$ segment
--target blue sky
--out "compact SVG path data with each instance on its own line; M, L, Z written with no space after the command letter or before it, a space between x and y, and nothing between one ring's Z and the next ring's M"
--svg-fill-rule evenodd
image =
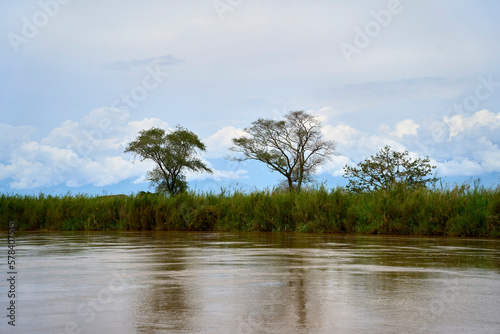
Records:
M338 155L320 169L317 178L332 187L347 183L341 176L343 165L357 163L387 144L398 150L407 149L414 156L429 157L437 167L437 175L452 183L479 177L486 186L499 185L500 179L500 3L492 0L414 1L408 0L310 1L216 0L198 1L64 0L14 1L0 0L0 193L129 193L148 189L145 172L153 166L123 152L127 143L135 138L139 130L155 126L172 129L179 124L198 134L209 147L203 159L216 171L213 175L188 174L190 186L199 190L217 190L221 187L263 188L275 185L282 179L257 162L236 163L223 159L230 153L231 139L258 118L280 118L290 110L306 110L322 119L324 136L337 142Z

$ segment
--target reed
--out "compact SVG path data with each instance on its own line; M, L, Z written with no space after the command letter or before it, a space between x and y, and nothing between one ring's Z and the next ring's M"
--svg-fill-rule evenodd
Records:
M297 193L284 192L277 189L249 192L223 190L219 193L202 193L188 192L172 197L146 193L115 196L91 196L83 194L57 196L41 194L34 196L25 196L4 194L0 195L0 229L6 230L9 222L15 222L19 230L52 230L56 231L93 230L109 231L115 230L240 231L287 231L333 233L356 233L435 236L500 237L500 187L488 190L478 184L457 186L447 189L409 189L403 186L388 190L358 194L350 193L343 188L327 189L323 186L309 188Z

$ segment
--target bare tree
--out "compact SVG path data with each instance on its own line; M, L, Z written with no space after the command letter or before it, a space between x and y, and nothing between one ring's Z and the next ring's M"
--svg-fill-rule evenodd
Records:
M315 117L303 111L292 111L284 116L284 120L260 119L252 123L252 127L243 129L248 135L233 139L232 151L243 153L243 158L232 158L237 161L254 160L264 162L271 171L277 171L285 177L288 184L288 189L300 191L303 183L312 181L318 166L328 161L335 152L335 142L328 140L324 140L321 131L321 122Z

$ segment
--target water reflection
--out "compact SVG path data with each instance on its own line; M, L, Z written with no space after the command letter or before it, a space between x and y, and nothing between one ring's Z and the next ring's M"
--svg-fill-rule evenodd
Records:
M268 233L95 233L46 233L19 235L20 278L19 289L19 331L25 333L304 333L446 333L467 332L498 333L500 329L500 240L488 240ZM3 321L0 332L11 329ZM6 305L6 295L2 293L0 303Z

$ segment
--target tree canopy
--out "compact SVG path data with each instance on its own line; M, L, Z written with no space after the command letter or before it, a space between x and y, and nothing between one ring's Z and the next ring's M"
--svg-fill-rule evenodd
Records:
M270 170L278 172L284 176L288 185L288 189L300 191L302 184L313 180L317 167L326 162L335 152L335 142L328 140L324 140L321 131L321 122L315 117L303 111L292 111L285 115L283 120L259 119L251 124L251 128L245 128L246 135L238 138L233 139L232 151L243 153L243 158L232 158L238 161L255 160L265 163Z
M348 189L355 192L373 191L379 189L389 189L394 186L400 184L410 187L425 187L426 184L436 182L438 178L429 176L436 167L431 165L429 157L423 158L410 159L408 151L401 152L393 151L389 146L385 146L374 156L359 163L357 167L347 166L344 167L344 177L349 178Z
M190 170L196 172L205 172L212 173L211 169L207 167L197 155L201 151L205 151L206 147L196 134L182 127L177 126L175 131L167 134L163 129L154 127L148 130L141 130L137 138L126 146L125 152L130 152L141 158L141 161L148 160L152 161L157 165L154 169L148 172L148 180L154 185L156 185L156 191L173 195L183 192L187 189L187 185L185 172Z

